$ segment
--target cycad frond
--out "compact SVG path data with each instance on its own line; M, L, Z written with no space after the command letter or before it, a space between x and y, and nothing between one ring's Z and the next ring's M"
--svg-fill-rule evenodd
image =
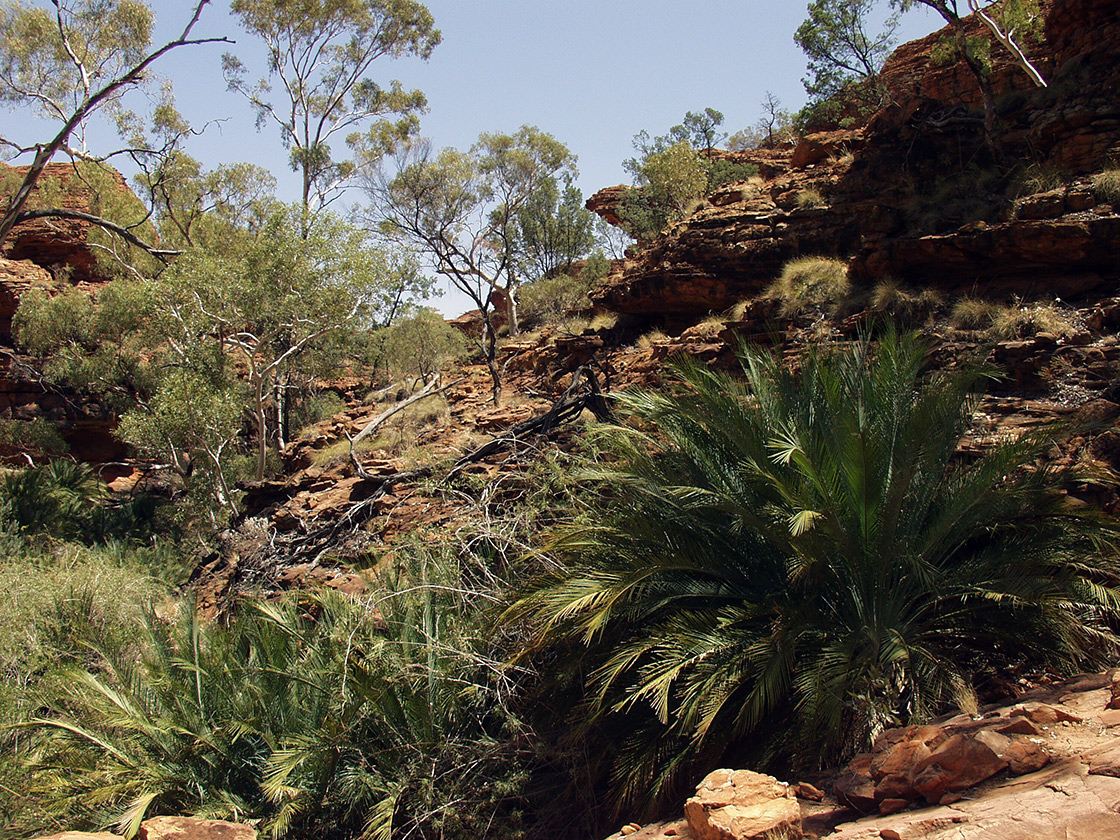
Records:
M955 454L971 420L976 386L988 373L977 366L925 376L926 347L916 337L889 332L880 343L810 351L793 371L777 356L742 350L742 380L686 360L674 366L677 391L625 393L618 403L641 421L599 436L613 446L614 462L596 469L605 501L579 529L554 535L548 549L561 563L506 614L536 621L538 646L566 640L580 645L590 660L586 711L606 727L632 731L615 765L616 793L622 803L664 794L675 780L694 781L709 762L732 750L808 763L860 748L882 728L941 710L976 669L1032 660L1071 668L1116 647L1110 624L1118 618L1117 526L1065 503L1055 489L1076 476L1034 466L1052 439L1053 429L1000 444L969 464Z

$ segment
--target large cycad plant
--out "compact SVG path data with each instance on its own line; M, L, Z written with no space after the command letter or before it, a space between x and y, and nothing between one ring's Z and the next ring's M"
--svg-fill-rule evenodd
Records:
M589 661L583 716L627 737L614 751L614 789L621 803L651 800L650 791L667 795L719 761L804 765L834 760L863 746L884 727L930 716L966 696L978 675L1026 662L1059 668L1101 662L1116 649L1111 623L1117 616L1116 526L1067 500L1059 491L1077 476L1040 464L1049 444L1045 434L1001 442L973 461L958 455L958 446L971 421L979 371L924 374L925 347L916 337L889 334L876 347L867 341L811 353L791 369L779 357L741 350L742 378L686 361L676 364L678 387L667 392L633 391L618 397L632 420L604 431L610 463L594 472L605 489L587 524L557 535L550 547L559 564L511 612L538 622L537 646L566 645Z

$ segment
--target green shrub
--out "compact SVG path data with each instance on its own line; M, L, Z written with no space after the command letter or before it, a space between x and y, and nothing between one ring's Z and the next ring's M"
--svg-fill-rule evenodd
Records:
M334 391L320 391L297 402L292 411L291 419L293 428L302 429L335 416L345 410L347 406L346 401Z
M423 836L482 834L491 820L515 833L517 818L510 807L523 777L515 741L501 735L510 722L497 697L498 670L475 648L484 635L473 621L478 598L465 590L453 562L415 554L401 560L402 577L363 602L334 593L292 595L278 602L248 602L229 626L202 624L188 602L172 624L149 617L135 632L135 644L90 639L90 660L70 669L24 725L30 795L66 826L114 826L130 837L141 820L161 813L261 821L261 832L277 838L286 835L388 838L418 832Z
M27 421L0 419L0 450L7 450L13 452L25 453L36 459L65 455L69 448L54 425L42 419L35 419Z
M435 310L424 308L411 317L402 320L384 330L383 354L390 368L401 375L427 378L453 362L466 357L468 344L464 335L449 323Z
M158 509L155 497L143 494L123 500L113 500L98 477L87 465L60 459L0 475L0 500L6 504L9 518L25 534L38 534L90 544L106 542L115 539L148 538Z
M823 257L802 257L787 263L777 281L765 292L765 296L779 301L781 314L785 317L793 316L812 306L822 306L839 303L849 294L850 288L846 263L839 259Z
M1098 200L1120 208L1120 169L1110 169L1094 175L1091 182L1092 191Z
M707 183L707 194L711 193L723 186L734 183L745 182L757 176L759 171L757 165L747 162L737 162L730 159L710 159L707 163L708 178Z
M562 321L573 311L584 310L590 307L591 303L588 294L592 281L581 274L578 278L562 274L550 277L545 277L522 286L518 291L518 299L520 306L520 315L524 326L543 325L554 325Z
M26 768L19 761L28 745L27 733L10 727L32 714L57 686L59 668L92 665L96 662L87 645L93 639L108 640L125 650L147 604L165 590L146 571L159 562L154 560L156 549L122 550L118 546L89 548L58 543L43 551L9 531L4 535L0 555L0 647L0 792L0 836L33 836L58 828L28 789Z

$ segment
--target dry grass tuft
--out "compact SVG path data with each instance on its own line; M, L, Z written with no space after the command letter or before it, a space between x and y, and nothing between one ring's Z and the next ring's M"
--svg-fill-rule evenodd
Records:
M966 297L956 302L950 316L950 324L957 329L981 331L993 338L1002 340L1028 337L1042 333L1046 333L1061 337L1067 337L1079 331L1080 326L1073 313L1052 303L1017 303L1010 305L1003 305L983 300Z
M671 339L664 331L657 329L653 329L639 337L635 343L638 348L647 349L655 345L667 342Z
M992 302L972 297L963 297L955 303L950 314L950 324L955 328L963 330L987 330L992 326L1002 307Z
M876 312L887 313L907 322L919 321L929 317L943 305L943 297L936 290L928 289L916 292L905 289L896 281L887 279L879 282L871 293L870 306Z
M1003 307L992 322L993 334L1002 339L1029 337L1042 333L1046 333L1061 337L1070 336L1078 331L1078 325L1070 313L1052 304L1037 303L1030 305L1023 305Z
M1120 205L1120 169L1109 169L1094 175L1091 181L1091 189L1098 200L1116 206Z
M824 197L820 191L812 188L807 188L799 191L796 196L795 200L797 208L806 209L814 209L826 206L826 202Z
M596 332L609 330L615 327L619 317L614 313L599 313L592 318L588 327Z
M780 301L780 314L784 317L791 317L810 307L836 306L848 296L851 288L845 261L826 257L803 257L790 261L785 265L779 278L765 292L763 296Z

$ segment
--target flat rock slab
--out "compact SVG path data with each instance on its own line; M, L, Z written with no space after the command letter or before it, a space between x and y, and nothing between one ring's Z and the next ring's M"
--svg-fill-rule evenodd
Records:
M835 832L827 835L828 840L1071 840L1115 840L1120 837L1120 779L1107 776L1089 776L1078 762L1068 763L994 787L972 801L966 798L952 805L920 809L885 817L869 818L839 826Z
M139 840L256 840L258 833L250 826L230 822L180 817L157 817L144 821L137 836Z

